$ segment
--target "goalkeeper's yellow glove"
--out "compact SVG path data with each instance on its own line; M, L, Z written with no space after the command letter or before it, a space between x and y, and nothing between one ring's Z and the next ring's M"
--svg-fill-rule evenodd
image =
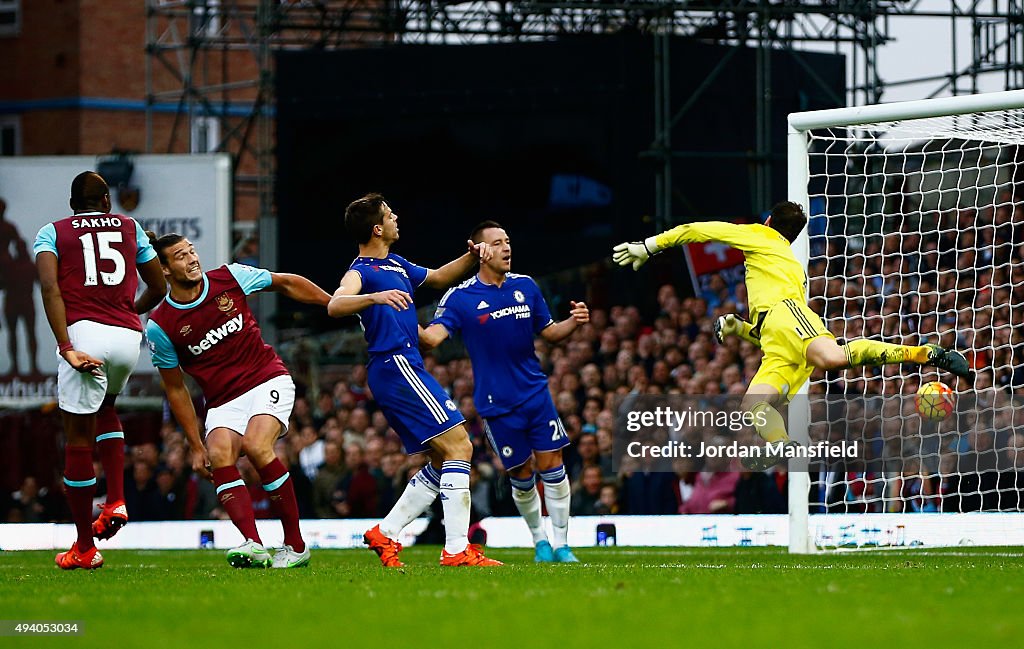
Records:
M621 266L632 265L633 271L637 270L653 255L661 251L656 242L656 237L652 236L642 241L632 242L626 242L616 245L613 249L613 260Z

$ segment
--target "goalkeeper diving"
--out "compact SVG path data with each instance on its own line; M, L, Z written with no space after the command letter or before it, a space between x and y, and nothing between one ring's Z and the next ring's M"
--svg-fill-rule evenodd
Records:
M973 373L963 353L933 344L911 346L857 338L841 346L819 317L807 305L804 268L794 256L791 246L806 225L807 219L802 207L794 202L781 202L774 207L765 223L743 225L720 222L705 222L681 225L639 242L621 243L613 248L613 258L616 263L638 269L653 255L667 248L695 242L717 241L738 249L745 254L749 322L734 314L722 316L715 322L715 338L722 344L725 336L736 335L761 348L764 354L760 367L750 382L743 400L743 408L752 413L757 433L771 446L797 444L788 437L783 418L774 406L787 404L807 380L815 368L829 371L861 366L877 366L896 363L931 365L973 382ZM744 466L751 470L765 470L780 460L781 454L768 453L743 459Z

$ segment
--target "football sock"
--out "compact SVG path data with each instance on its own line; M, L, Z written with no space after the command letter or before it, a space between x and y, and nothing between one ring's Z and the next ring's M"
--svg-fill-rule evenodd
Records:
M461 460L448 460L443 462L440 477L440 492L444 517L445 537L445 551L452 555L465 551L468 545L468 533L471 505L471 498L469 488L470 462Z
M301 533L299 523L300 517L293 483L290 478L290 474L277 457L259 470L260 476L263 488L268 494L272 506L276 515L280 518L284 531L284 543L291 546L293 550L300 553L304 551L305 545Z
M909 346L864 339L856 339L843 346L850 366L877 366L896 363L911 362L922 364L927 362L929 357L929 348L925 346Z
M65 446L65 459L64 482L71 515L77 531L77 547L80 552L89 551L94 545L92 534L92 515L93 505L92 501L96 488L96 479L92 461L92 447Z
M512 494L516 507L528 526L532 536L534 545L541 541L547 540L547 536L544 530L541 509L541 500L536 487L536 474L531 474L530 478L522 479L510 476L510 480L512 487Z
M218 499L233 523L246 540L252 540L262 544L256 526L251 499L239 472L235 465L213 469L213 476Z
M765 441L770 443L788 439L788 434L786 430L785 423L780 413L766 401L761 401L754 405L750 410L753 420L753 424L756 431Z
M425 511L433 502L439 493L440 485L440 474L429 462L415 475L410 479L398 500L387 515L381 522L379 526L381 532L393 540L397 540L402 530Z
M571 493L570 484L564 466L560 464L552 469L539 472L544 484L545 499L549 516L551 520L553 533L553 545L557 548L567 545Z
M106 478L107 491L106 496L106 503L111 504L115 502L124 500L124 479L125 443L122 425L113 406L104 406L97 412L97 430L102 431L96 438L98 455Z

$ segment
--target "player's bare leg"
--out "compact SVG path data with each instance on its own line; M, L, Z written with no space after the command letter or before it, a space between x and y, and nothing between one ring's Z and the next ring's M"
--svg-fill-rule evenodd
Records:
M534 455L541 479L544 483L545 500L552 525L554 552L554 561L560 563L574 563L578 562L567 542L571 493L571 487L565 470L561 449L553 451L541 452L535 451Z
M532 455L525 463L507 470L512 488L513 501L528 527L532 536L535 549L535 561L539 563L554 562L553 548L544 529L543 523L541 498L536 487L536 476L534 459Z
M433 450L443 458L440 479L440 494L444 515L446 539L440 562L442 566L500 566L501 562L489 559L467 541L471 506L471 497L469 488L470 464L473 449L465 424L461 424L432 439L429 444Z
M766 443L766 448L774 448L796 443L789 438L783 417L776 408L782 401L783 397L775 386L765 383L757 383L749 385L742 402L743 410L751 414L755 430ZM785 459L780 454L766 454L742 458L740 463L747 469L753 471L764 471Z
M294 568L308 566L310 553L301 535L299 523L300 518L293 482L287 469L274 454L274 444L283 430L283 424L275 417L267 413L250 417L242 443L242 449L259 473L263 488L268 494L273 511L281 521L284 532L284 546L275 553L272 568Z
M92 500L96 487L96 479L92 461L93 446L95 442L96 414L78 414L61 411L66 436L64 482L72 518L77 530L77 539L71 549L56 556L55 561L58 566L67 570L78 568L94 569L103 566L103 556L96 550L92 537Z
M945 349L938 345L932 344L917 346L900 345L867 339L857 339L841 346L832 337L819 337L812 341L807 348L806 357L809 364L826 371L844 369L859 366L868 366L873 367L888 364L909 362L924 365L931 365L973 382L974 374L965 356L960 352L953 349Z
M228 563L234 567L268 567L271 562L271 557L264 547L257 531L251 499L236 465L242 448L242 435L230 429L221 427L213 429L207 436L206 443L218 499L245 541L239 546L228 551L227 555Z

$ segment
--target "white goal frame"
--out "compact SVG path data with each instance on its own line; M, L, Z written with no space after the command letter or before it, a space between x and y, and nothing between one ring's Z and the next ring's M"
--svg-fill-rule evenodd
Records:
M809 131L823 128L853 126L912 119L952 116L974 113L1024 108L1024 90L1010 91L924 100L793 113L788 116L788 198L809 210ZM789 554L806 554L816 552L813 519L819 516L840 516L836 514L809 515L810 475L806 472L791 472L788 476L789 536ZM929 526L938 525L955 526L959 529L976 529L989 523L1001 530L1011 527L1016 539L1024 538L1024 517L1020 514L951 513L937 514L909 513ZM790 433L797 440L808 438L809 412L804 408L790 408ZM808 269L810 252L808 234L806 229L792 245L798 260ZM897 515L881 514L852 514L861 517L870 516L881 517ZM799 393L806 395L809 387L806 382Z

